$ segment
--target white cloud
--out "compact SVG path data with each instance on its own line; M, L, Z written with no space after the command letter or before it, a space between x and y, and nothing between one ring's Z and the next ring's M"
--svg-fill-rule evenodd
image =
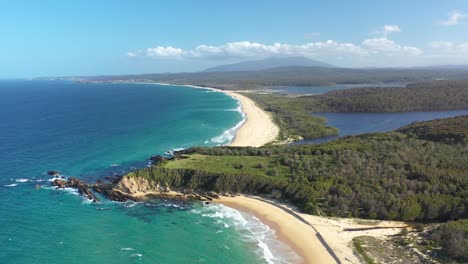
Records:
M331 40L321 42L312 42L298 45L292 44L284 44L280 43L266 44L246 41L238 42L231 42L218 46L204 45L200 45L190 50L184 50L170 46L166 47L161 46L146 49L146 52L139 51L126 53L130 57L139 56L141 55L153 58L162 58L160 57L173 58L200 59L213 60L221 59L226 60L233 59L262 58L274 56L300 56L313 57L319 55L338 55L342 56L351 55L368 55L368 51L357 45L350 43L341 43Z
M404 45L386 37L377 37L363 40L360 44L348 43L343 43L332 40L295 44L279 43L267 44L246 41L238 42L231 42L220 45L199 45L191 49L183 49L171 46L152 48L128 52L127 56L132 57L173 60L183 61L182 66L192 63L199 65L215 65L221 63L214 61L233 62L252 59L260 59L270 57L277 57L302 56L323 61L340 66L353 67L387 67L453 64L465 64L468 60L468 43L458 43L440 40L429 42L425 45L425 49L409 45Z
M201 45L186 53L187 57L211 59L223 58L224 59L250 58L276 56L313 56L319 53L364 54L367 54L362 48L350 43L340 43L330 40L322 42L312 42L299 45L276 43L270 45L247 41L227 43L220 46L211 46Z
M400 27L397 25L385 25L384 27L383 25L381 32L384 36L385 37L387 37L388 34L393 33L397 33L402 31Z
M434 41L429 43L428 42L428 46L434 49L445 49L453 47L453 43L452 42L444 41Z
M147 48L146 51L146 55L149 57L177 57L183 54L183 50L179 48L175 48L171 46L163 47L164 46L159 46L155 48Z
M452 11L454 12L449 13L447 19L440 22L440 25L445 26L451 26L459 24L459 21L466 16L457 11Z
M397 43L396 42L385 37L381 38L377 38L367 39L362 42L362 43L370 52L375 54L378 53L383 54L388 56L403 55L411 55L415 56L423 53L421 49L411 46L402 46Z
M434 41L427 44L431 49L426 56L430 62L426 64L438 65L443 64L461 64L466 65L468 61L468 43L463 43L457 44L452 42L444 41Z
M464 44L460 44L457 46L458 50L459 50L464 53L467 54L468 54L468 43L462 43Z

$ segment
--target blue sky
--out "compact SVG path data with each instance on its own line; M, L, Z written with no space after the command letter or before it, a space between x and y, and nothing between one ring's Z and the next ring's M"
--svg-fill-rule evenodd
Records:
M304 56L345 67L385 67L445 64L468 64L468 1L463 0L361 1L273 1L218 1L58 1L0 1L0 78L164 72L196 71L211 66L244 60L258 59L273 56Z

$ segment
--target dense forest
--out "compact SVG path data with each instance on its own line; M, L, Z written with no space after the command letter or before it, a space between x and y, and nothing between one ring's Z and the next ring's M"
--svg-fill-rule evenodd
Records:
M401 128L397 130L397 131L408 135L415 138L437 142L442 142L452 144L464 143L464 144L468 143L468 119L460 117L450 118L438 119L430 121L421 122L417 122Z
M319 111L334 112L393 112L416 111L448 110L457 109L468 109L468 81L432 81L434 82L409 84L406 88L358 88L328 92L322 95L301 97L303 103L307 109L315 112ZM322 104L322 108L317 108L316 103L309 103L314 100L318 100Z
M390 82L415 82L428 81L440 79L468 79L468 70L464 69L442 69L430 68L420 69L412 68L398 69L394 68L384 69L362 69L340 68L304 67L279 67L266 70L255 71L211 72L184 73L162 74L123 75L119 76L101 76L79 77L80 79L90 81L122 81L159 82L177 84L188 84L221 88L222 89L260 89L273 86L323 86L337 84L389 83Z
M424 126L431 126L434 130L424 130L416 129L422 125L417 123L395 132L366 134L358 136L349 137L318 145L282 146L269 146L258 148L217 147L213 148L192 148L178 153L174 159L153 167L134 172L130 176L146 177L178 187L268 195L273 194L277 197L293 203L308 213L336 216L414 221L415 220L452 220L468 217L468 148L466 144L466 130L459 130L459 124L467 124L468 115L450 119L424 122ZM449 131L454 127L451 134L464 139L457 142L440 140L433 141L432 131L441 129Z
M359 88L329 92L321 95L294 97L270 94L245 93L267 111L272 113L283 133L282 139L286 138L291 135L298 135L307 139L329 136L338 134L338 130L326 125L326 120L321 117L310 115L314 112L388 112L411 111L449 110L458 109L468 109L468 81L435 81L427 83L417 83L409 85L405 88Z

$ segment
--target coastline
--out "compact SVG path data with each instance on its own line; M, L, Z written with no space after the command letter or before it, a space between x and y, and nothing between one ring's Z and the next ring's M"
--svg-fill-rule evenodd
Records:
M255 104L255 102L246 96L235 92L227 91L221 91L231 96L239 102L241 106L241 110L245 115L245 120L236 132L235 136L229 146L243 146L260 147L273 141L279 136L279 128L273 121L271 116Z
M278 239L286 244L297 254L301 257L303 264L312 263L319 263L323 264L332 263L337 263L317 238L317 232L311 227L295 218L294 216L280 209L273 205L254 198L242 196L236 197L222 197L218 202L233 209L250 214L256 217L263 223L275 230Z
M264 111L264 110L257 106L255 102L246 96L236 92L223 90L215 88L190 85L177 85L180 86L209 90L217 92L221 92L235 99L240 105L244 118L245 119L235 126L240 126L236 129L234 138L227 146L246 147L260 147L273 141L279 136L279 128L272 119L271 115ZM173 84L154 83L160 85L171 85Z
M335 219L299 213L298 210L280 202L252 196L239 196L235 197L222 197L213 201L228 207L248 214L257 218L263 223L275 231L278 240L288 245L290 249L303 259L302 263L362 263L361 259L356 255L352 242L353 237L367 235L381 238L399 233L406 224L399 222L379 221L339 218ZM235 126L235 137L227 146L259 147L275 140L280 130L273 121L270 115L257 106L254 101L240 93L213 88L190 85L176 85L179 86L209 90L216 92L222 92L238 101L243 114L245 118ZM151 197L155 198L184 199L185 195L181 193L172 191L164 194L147 190L136 190L131 194L138 198ZM160 85L171 85L173 84L153 83ZM344 229L361 229L348 231Z
M279 240L287 244L303 259L303 263L361 263L362 261L356 254L352 245L352 239L359 236L371 236L379 238L383 238L398 234L407 225L403 222L391 221L365 220L346 218L331 218L311 215L298 212L297 209L285 204L255 196L239 196L235 197L222 197L217 202L240 211L251 214L260 219L261 222L269 226L276 231Z

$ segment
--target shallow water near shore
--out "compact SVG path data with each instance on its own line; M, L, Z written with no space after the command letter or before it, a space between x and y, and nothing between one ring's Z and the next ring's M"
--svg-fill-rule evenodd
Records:
M48 187L50 177L45 174L47 170L58 170L66 176L75 176L91 181L113 173L121 174L138 167L147 166L147 157L173 149L189 147L194 145L211 146L228 143L233 135L225 132L240 122L242 118L236 101L222 93L184 87L154 85L150 84L89 84L60 81L0 81L0 207L1 214L0 221L0 263L260 263L277 263L264 258L269 254L260 242L274 242L275 234L252 217L222 206L204 207L197 203L181 204L163 200L140 203L118 203L107 201L97 204L90 203L71 190L35 189L36 183Z

